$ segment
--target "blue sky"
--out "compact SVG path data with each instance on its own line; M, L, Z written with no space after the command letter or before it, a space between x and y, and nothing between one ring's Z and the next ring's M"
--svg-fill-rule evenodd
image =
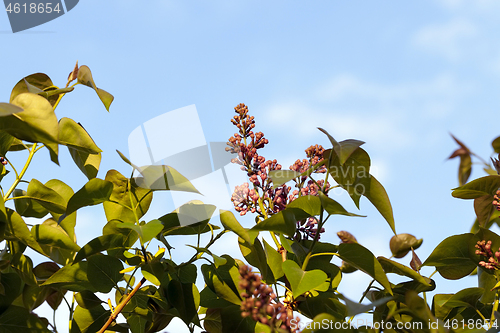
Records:
M57 111L58 117L67 116L81 122L104 152L99 177L104 177L107 169L115 168L125 173L129 172L114 150L127 151L128 136L136 127L161 114L192 104L196 105L207 141L225 141L235 132L229 120L237 103L246 103L257 121L257 129L264 132L270 143L262 153L266 158L276 158L286 169L311 144L329 145L327 139L315 127L323 127L338 140L353 138L366 141L364 148L370 153L375 174L385 187L392 201L398 232L408 232L425 239L418 255L424 260L439 242L449 235L468 232L474 216L472 203L452 198L449 190L457 186L457 161L445 161L456 147L450 136L450 131L485 159L490 156L492 139L499 135L496 120L499 105L500 71L499 2L494 0L441 0L412 2L278 1L129 1L90 1L81 1L72 11L53 21L24 32L11 34L6 14L0 14L0 37L2 41L0 101L8 101L12 86L21 78L34 72L45 72L61 87L76 61L91 68L97 85L116 97L108 115L91 89L81 86L63 99ZM369 216L365 219L339 218L327 225L327 240L337 242L335 232L347 229L377 255L389 256L390 229L368 201L361 200L361 213ZM77 189L86 181L77 171L67 153L63 151L61 158L62 169L47 163L43 169L31 170L28 176L43 180L60 177ZM104 226L103 213L87 208L80 215L80 245L97 235L89 233ZM439 292L455 292L476 282L471 277L465 285L437 280ZM346 276L344 290L358 296L350 287L367 280L358 276ZM356 208L344 195L337 198L352 212ZM162 214L174 208L161 204L152 210ZM483 176L479 167L471 177ZM179 239L179 248L187 241Z

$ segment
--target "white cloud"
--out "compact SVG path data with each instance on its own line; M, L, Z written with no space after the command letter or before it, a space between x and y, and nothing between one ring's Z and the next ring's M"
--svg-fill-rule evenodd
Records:
M413 38L412 43L415 47L420 48L428 52L442 56L449 60L454 61L462 59L470 50L471 43L478 34L478 27L466 19L456 18L444 24L432 24L424 27L417 31Z

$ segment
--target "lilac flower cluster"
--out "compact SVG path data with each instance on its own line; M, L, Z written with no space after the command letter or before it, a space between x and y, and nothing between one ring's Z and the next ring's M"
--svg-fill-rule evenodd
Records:
M293 317L288 314L294 314L285 305L279 302L271 287L265 284L261 280L260 275L251 272L251 267L244 265L239 268L240 278L239 288L246 290L241 295L243 299L241 306L241 311L242 317L246 317L250 316L254 320L270 327L274 331L275 327L288 332L297 332L291 327L296 325L291 325ZM299 318L295 318L295 323L299 322Z
M500 255L500 249L494 253L492 252L491 247L492 243L489 239L489 241L482 240L477 242L476 246L474 247L478 249L475 252L476 255L481 255L487 258L487 261L479 261L479 265L487 269L496 270L500 269L500 261L499 263Z
M228 141L226 150L238 156L231 161L241 165L242 170L246 171L249 178L249 182L236 187L231 199L237 211L243 216L248 212L259 214L261 218L266 218L286 208L287 204L301 196L312 195L317 196L321 190L326 194L330 188L330 184L322 180L317 181L307 180L307 175L295 180L296 190L292 191L290 186L284 185L274 188L269 173L275 170L281 170L282 166L275 160L267 160L257 152L269 142L261 131L254 134L255 122L254 117L248 115L248 107L240 103L235 109L236 114L231 121L238 129L238 133L234 134ZM323 154L325 150L321 145L314 145L305 150L307 159L297 160L289 169L302 173L315 166L323 160ZM297 238L314 238L317 231L317 221L313 217L297 223ZM317 173L325 173L327 168L323 165L313 172ZM324 228L319 231L324 233Z

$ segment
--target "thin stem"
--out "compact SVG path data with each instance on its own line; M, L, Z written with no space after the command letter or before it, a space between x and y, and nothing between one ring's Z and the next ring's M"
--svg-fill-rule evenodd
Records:
M146 281L147 280L143 277L141 280L135 287L126 297L125 299L120 302L111 314L111 315L107 321L104 325L98 332L98 333L102 333L106 331L106 330L109 326L117 317L130 300Z
M362 295L362 296L358 303L361 303L366 296L374 282L375 282L375 279L373 279L369 284L365 291Z
M19 178L19 175L16 169L12 163L7 159L6 159L8 163L11 167L15 173L16 174L16 178Z
M12 193L19 183L26 172L33 158L36 149L37 143L34 143L31 150L27 160L23 168L14 182L3 198L5 202L6 200Z

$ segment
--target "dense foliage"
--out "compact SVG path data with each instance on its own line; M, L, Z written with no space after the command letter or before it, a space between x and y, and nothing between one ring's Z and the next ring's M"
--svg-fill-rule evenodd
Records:
M21 79L13 88L9 103L0 103L0 240L5 247L0 253L0 332L57 332L55 321L37 316L37 308L45 302L54 310L67 306L70 312L70 332L160 332L177 316L193 331L197 326L210 333L243 332L333 332L341 330L367 332L429 332L496 331L499 299L500 237L488 229L494 223L500 223L500 176L483 160L490 175L467 183L474 155L464 144L455 139L461 147L449 158L460 157L459 186L451 194L457 198L473 199L477 219L471 232L453 236L443 240L423 263L415 251L423 241L407 233L397 234L390 201L384 187L370 172L370 158L359 140L336 141L326 130L320 129L329 139L331 148L315 145L306 149L306 158L298 159L287 171L275 160L265 158L260 152L268 142L263 133L254 131L256 123L245 104L237 105L232 122L238 130L229 140L227 149L248 176L248 181L235 189L232 201L239 215L254 214L255 226L245 229L231 211L220 211L220 222L210 218L217 207L194 201L150 221L143 220L157 190L197 191L179 170L160 165L136 166L118 152L132 170L130 178L113 169L104 173L99 168L102 152L82 126L69 118L57 118L54 112L62 98L79 84L93 88L108 111L113 100L112 95L96 86L88 67L77 65L70 74L65 88L57 88L47 75L39 73ZM394 235L390 242L391 258L377 257L348 231L340 231L338 244L322 241L321 235L334 215L360 217L346 210L328 195L333 187L345 190L359 209L361 196L366 197L386 220ZM67 147L75 163L89 180L77 190L57 179L45 181L24 178L35 154L46 148L52 162L57 164L60 146ZM107 220L94 222L102 227L102 234L86 244L77 244L75 232L78 209L101 204ZM421 266L432 266L445 279L458 279L477 273L479 285L451 294L436 294L429 304L425 294L437 288L433 279L420 273ZM196 252L186 262L173 262L168 238L174 235L202 235L210 235L209 242L188 245ZM356 269L372 277L359 301L350 300L336 289ZM213 253L209 248L227 233L237 234L241 258ZM355 327L356 315L370 313L373 319L370 326ZM24 166L16 167L9 158L11 154L28 154ZM35 265L29 255L32 250L47 259ZM186 226L179 221L191 214L197 218L196 223ZM13 183L4 184L4 176L14 172ZM500 138L493 142L494 151L500 153ZM27 225L27 217L40 219L40 223ZM342 259L341 267L332 263L333 256ZM197 275L203 276L204 286L196 285ZM394 259L407 257L408 267ZM391 274L398 275L398 283L390 281ZM500 169L499 161L493 160L494 168ZM159 243L159 251L149 251Z

